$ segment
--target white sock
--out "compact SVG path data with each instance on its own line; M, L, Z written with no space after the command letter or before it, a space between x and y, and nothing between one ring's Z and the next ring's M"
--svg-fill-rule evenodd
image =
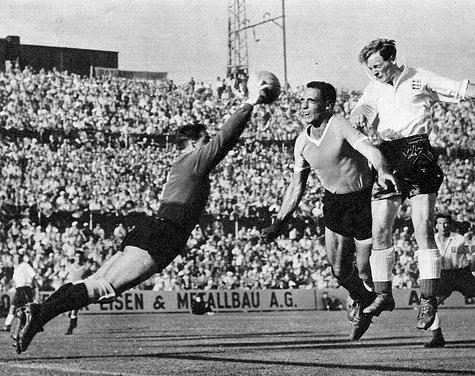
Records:
M440 278L441 272L441 258L440 253L438 249L421 249L415 253L418 260L418 265L420 274L418 279L436 279Z
M394 247L389 247L391 248L380 250L374 250L373 248L370 258L370 263L373 281L374 282L385 282L392 281L392 271L394 266L395 260L395 256Z

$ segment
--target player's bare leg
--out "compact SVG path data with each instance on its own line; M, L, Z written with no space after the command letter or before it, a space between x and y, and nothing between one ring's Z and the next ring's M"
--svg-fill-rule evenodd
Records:
M416 327L419 329L427 329L433 324L437 310L437 303L436 299L440 279L441 269L441 257L434 238L433 220L435 212L435 207L436 193L422 194L411 198L412 214L412 219L414 227L414 232L418 247L417 255L419 270L419 277L421 292L419 310Z
M95 278L103 277L105 274L111 267L115 262L116 260L122 256L123 256L124 251L119 251L114 254L102 264L99 268L94 274Z
M356 266L359 278L362 280L364 285L368 291L372 293L372 294L362 301L355 301L348 295L346 307L348 316L348 320L353 321L353 319L358 310L366 308L373 301L375 297L370 265L369 260L371 254L372 244L372 238L361 241L354 239L356 259Z
M363 298L372 297L372 293L365 286L362 279L360 277L357 269L354 264L355 244L353 238L346 237L334 232L326 227L325 230L325 244L327 257L332 267L333 276L336 278L340 285L346 289L354 300L359 300Z
M374 289L377 295L375 301L369 306L365 308L364 313L371 314L378 317L383 311L392 311L395 307L394 300L392 294L392 271L395 261L395 254L392 239L392 232L394 221L401 203L401 199L398 195L381 200L372 200L373 234L373 247L370 259L371 268L374 286Z
M372 321L372 315L364 313L364 309L370 305L374 300L376 296L374 292L370 264L369 259L371 254L372 244L372 238L364 240L355 240L356 254L356 263L360 278L369 294L368 294L360 300L353 303L353 310L352 325L350 333L350 340L357 340L362 337L369 327Z
M358 340L365 332L368 328L371 322L371 316L362 314L362 309L374 300L374 293L366 288L364 282L360 277L357 269L354 264L355 243L352 238L345 237L327 228L325 230L325 237L326 253L332 267L333 274L341 286L345 288L349 293L351 304L347 304L347 315L349 320L352 321L352 328L350 334L350 340ZM370 249L371 243L369 240L363 244Z
M372 279L372 275L370 263L370 258L372 250L372 239L362 240L355 240L356 254L356 264L360 278L363 282L366 288L370 291L374 291L374 284Z
M105 273L115 261L117 259L123 255L123 251L119 251L113 255L103 263L101 267L96 271L92 277L95 278L103 277ZM46 299L45 303L49 303L55 300L59 296L60 296L74 284L81 283L81 281L77 281L75 282L70 282L63 285L54 292Z
M119 251L113 255L101 265L101 266L94 274L94 278L98 279L99 278L104 276L105 274L111 267L117 259L123 255L123 251ZM65 334L68 335L72 335L74 330L77 326L78 318L78 310L73 310L69 312L70 323L67 330ZM55 299L55 296L51 296L47 301L51 301ZM68 288L68 286L64 284L63 288ZM79 281L72 283L81 283Z
M158 266L148 252L137 247L131 246L126 246L123 252L123 255L114 262L104 273L102 277L109 281L114 288L117 295L121 294L127 290L140 284L148 279L160 270L168 265L162 265Z
M120 254L101 271L98 276L92 276L77 284L71 284L63 289L57 291L54 299L40 304L29 303L18 318L21 326L17 335L16 344L18 353L25 352L33 338L43 327L49 321L60 314L72 310L79 309L89 304L93 303L110 301L125 291L148 279L160 269L148 252L137 247L127 246L124 251Z

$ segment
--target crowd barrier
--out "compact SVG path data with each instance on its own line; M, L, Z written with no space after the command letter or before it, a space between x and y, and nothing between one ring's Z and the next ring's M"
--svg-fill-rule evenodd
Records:
M168 133L157 134L137 133L125 133L100 130L91 125L84 129L80 129L72 128L66 131L64 129L44 128L39 129L33 128L25 129L7 128L4 121L0 118L0 139L5 138L9 140L14 140L26 138L35 138L41 143L55 144L60 144L63 140L67 140L79 146L85 141L105 145L111 143L116 146L121 145L123 148L126 144L139 143L146 145L154 145L164 147L170 144L177 144L175 131ZM464 148L453 145L449 154L447 148L439 146L432 147L438 155L445 155L460 159L470 158L474 156L475 152L474 148ZM266 145L279 144L291 150L292 150L295 142L296 134L287 139L280 139L276 140L272 138L266 139L257 139L261 144ZM242 139L256 139L256 135L244 135ZM101 141L96 137L97 133L103 136ZM80 141L81 137L85 133L87 138Z
M98 223L108 236L113 233L115 227L121 223L127 228L137 223L147 215L143 212L131 211L126 214L121 214L110 212L91 211L87 209L81 210L81 212L73 211L56 211L47 216L38 211L36 206L14 205L7 203L0 204L0 217L3 221L18 220L25 218L25 211L28 209L30 221L36 226L41 226L44 228L50 223L55 226L62 232L67 228L75 221L82 225L87 224L83 229L91 230ZM261 228L270 225L272 214L267 206L260 208L256 208L255 215L234 217L232 218L228 215L218 215L206 214L202 216L199 223L203 230L208 226L212 226L218 220L226 234L235 232L236 226L250 228L254 226ZM313 218L302 217L289 220L289 225L296 227L301 233L305 230L306 221L314 221Z
M236 312L283 311L306 310L325 310L322 299L322 293L327 292L331 298L340 300L344 305L347 295L344 289L328 289L324 290L308 289L296 289L278 290L269 289L265 290L212 290L208 291L188 290L167 291L129 290L112 302L91 305L81 310L85 314L94 314L143 313L182 313L191 312L191 301L199 296L208 303L214 312ZM394 289L394 295L397 309L410 309L417 306L419 291L415 289ZM475 298L465 298L456 292L440 307L461 308L475 308ZM8 311L12 295L2 292L0 300L0 314L5 316ZM52 293L43 291L40 295L40 301L45 299Z

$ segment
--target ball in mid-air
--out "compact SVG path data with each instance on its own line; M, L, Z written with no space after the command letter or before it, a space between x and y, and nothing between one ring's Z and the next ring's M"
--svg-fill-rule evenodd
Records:
M279 81L277 77L272 73L268 71L260 71L256 73L256 75L259 82L267 86L262 90L264 95L263 103L271 103L275 101L279 96L281 92L281 86Z

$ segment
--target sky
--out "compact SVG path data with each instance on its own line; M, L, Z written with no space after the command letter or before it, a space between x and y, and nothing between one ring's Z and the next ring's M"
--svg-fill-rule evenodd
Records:
M217 76L225 75L227 59L227 32L228 0L0 0L0 38L19 34L21 43L119 51L119 69L168 72L168 77L180 84L189 80L214 82ZM324 80L332 83L338 88L363 89L369 79L356 59L361 48L371 40L381 37L396 39L399 56L404 56L408 65L425 68L454 79L475 78L475 0L285 0L288 82L293 86L302 85L311 80ZM283 40L282 28L273 23L267 23L247 31L250 71L271 70L283 81L284 77ZM252 25L262 21L266 12L272 17L282 16L282 0L246 0L246 16Z

